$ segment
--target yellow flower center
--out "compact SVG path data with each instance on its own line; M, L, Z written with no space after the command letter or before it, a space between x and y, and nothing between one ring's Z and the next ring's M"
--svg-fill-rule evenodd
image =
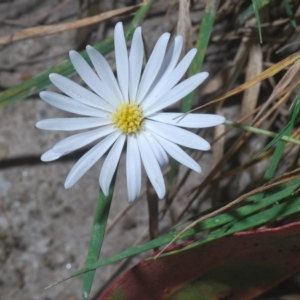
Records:
M126 134L135 133L142 129L143 127L143 115L141 110L138 105L134 103L126 104L128 103L123 103L118 107L117 111L112 114L112 120L115 125L124 133Z

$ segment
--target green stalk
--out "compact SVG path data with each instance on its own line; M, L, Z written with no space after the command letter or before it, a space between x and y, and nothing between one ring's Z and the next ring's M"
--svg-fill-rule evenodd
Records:
M105 196L102 190L100 190L97 203L95 212L93 225L90 242L87 258L85 266L88 267L92 265L98 261L100 254L105 233L111 203L113 195L116 175L115 173L111 186L109 190L109 195ZM95 270L91 270L93 271L86 272L83 277L82 292L82 300L88 300L90 292L94 278Z
M88 253L86 264L86 268L87 268L96 263L100 255L102 244L104 238L105 232L109 211L114 189L116 173L115 174L108 195L106 196L100 191L96 208L93 227L91 237ZM133 34L134 30L137 26L142 20L145 16L152 5L153 1L148 1L145 5L141 7L138 11L130 24L126 33L126 39L131 39ZM83 278L82 291L82 300L88 300L92 285L94 280L95 270L92 270L85 273Z
M278 135L277 133L254 127L251 126L238 123L231 121L227 120L223 123L229 126L235 127L247 131L255 133L264 135L270 137L277 137ZM299 145L300 145L300 140L287 136L284 135L279 138L279 140L292 143Z

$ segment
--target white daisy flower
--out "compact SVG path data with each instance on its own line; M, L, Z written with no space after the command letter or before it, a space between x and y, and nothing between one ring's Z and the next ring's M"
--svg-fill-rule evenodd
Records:
M88 129L92 130L73 135L57 143L40 158L44 161L53 161L60 157L100 139L88 152L83 155L70 171L65 182L65 188L70 188L109 150L100 173L99 182L104 194L108 194L109 188L124 146L127 141L126 167L128 198L130 202L134 201L140 193L141 187L141 162L159 198L163 198L165 194L165 184L161 169L168 163L168 154L179 162L197 172L202 172L197 162L184 152L178 145L199 150L210 150L210 144L198 135L181 128L204 128L221 124L225 120L223 116L208 114L188 114L180 118L176 118L182 113L164 113L160 111L180 100L201 84L207 77L209 73L203 72L195 75L179 83L189 66L196 53L196 49L190 50L178 64L182 44L182 38L177 36L167 51L167 45L170 37L170 33L165 33L159 38L142 73L143 57L144 52L141 28L136 29L133 36L131 49L128 57L122 22L115 26L114 37L117 77L116 79L109 65L103 56L91 46L87 46L87 52L91 60L96 73L77 51L70 51L70 58L75 69L91 91L58 74L50 74L50 81L66 95L48 91L41 92L40 96L45 102L62 110L85 116L77 118L63 118L47 119L39 122L35 125L41 129L70 131Z

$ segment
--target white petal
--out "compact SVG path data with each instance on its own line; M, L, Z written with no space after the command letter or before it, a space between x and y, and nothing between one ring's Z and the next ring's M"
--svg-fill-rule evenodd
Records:
M123 96L123 100L127 102L128 102L128 83L129 73L128 56L126 43L124 35L123 26L121 22L120 22L116 24L114 34L115 57L116 61L116 67L119 85Z
M111 134L101 141L91 149L84 155L83 155L73 167L68 175L64 185L66 189L71 187L98 161L111 146L119 136L121 134L119 131L115 131L115 132Z
M105 101L100 97L92 92L83 87L69 79L62 76L61 75L53 73L49 75L49 78L53 84L67 95L72 98L80 102L89 106L97 108L111 112L114 111L114 107L110 104Z
M57 143L52 149L54 152L61 153L65 153L74 151L80 148L85 146L90 143L107 135L117 130L112 125L108 125L100 128L85 132L70 136Z
M147 119L149 119L160 122L177 126L189 128L205 128L219 125L220 124L224 123L225 119L223 116L211 114L193 114L173 113L157 113L147 117Z
M157 140L160 144L168 153L171 156L176 160L182 164L190 168L199 173L201 172L201 169L198 163L183 151L180 147L173 143L157 135L154 135Z
M152 85L151 89L155 87L157 83L167 76L172 72L176 65L180 56L181 50L182 50L183 40L181 36L176 36L171 45L168 49L165 56L160 69Z
M162 199L165 195L165 185L163 176L158 162L152 150L152 149L144 135L142 131L137 137L138 146L139 146L140 153L145 169L150 181L154 188L159 198Z
M161 167L162 168L166 167L168 164L169 160L166 152L162 146L158 143L151 132L147 131L145 135L144 136L148 141L151 146L152 149L155 156Z
M132 202L137 198L140 193L141 187L141 163L139 149L138 147L136 135L129 135L127 141L126 165L127 188L128 192L128 202Z
M105 125L110 124L112 123L110 118L103 118L85 117L83 118L59 118L47 119L40 121L36 123L36 127L40 129L47 130L53 130L70 131L87 129L101 126Z
M62 110L81 115L84 115L94 117L106 117L109 115L108 113L103 111L86 105L75 100L71 98L54 92L44 91L39 94L42 100L43 100L49 104Z
M147 116L156 112L164 108L173 104L181 99L187 95L191 92L197 87L208 77L208 73L207 72L204 72L197 74L183 81L177 85L166 94L162 97L159 98L156 102L157 103L150 103L147 105L143 106L143 108L145 112L145 116Z
M137 95L137 101L138 103L142 102L153 82L160 69L165 53L167 45L170 35L169 33L164 33L158 40L149 59L142 76Z
M45 162L47 162L55 160L61 157L62 155L63 157L63 154L57 153L56 153L51 149L50 149L41 156L41 160Z
M81 55L77 52L73 50L72 49L69 53L70 59L75 69L82 79L95 93L99 93L99 88L102 84L101 80L100 79Z
M112 148L109 152L104 162L100 173L99 182L104 194L107 196L108 195L111 182L117 167L121 154L125 142L126 136L122 135L117 139Z
M173 71L167 76L160 80L160 81L146 97L142 104L143 107L147 105L148 102L150 106L152 104L150 103L155 103L159 98L164 96L171 89L176 85L183 76L187 70L197 51L196 49L191 49L185 56Z
M144 50L142 36L141 31L141 27L138 27L135 31L133 36L131 48L129 58L129 93L131 103L136 101L136 96L139 84L141 73L143 62L143 58Z
M109 102L116 106L123 101L123 97L114 75L109 65L104 57L97 50L90 46L87 46L86 49L95 69L98 75L101 79L103 83L104 87L101 86L102 90L106 90L106 93L105 100L107 96L109 101Z
M181 128L174 126L170 125L149 120L145 120L145 127L153 132L158 135L174 143L190 148L200 150L210 150L210 144L199 136L193 133Z

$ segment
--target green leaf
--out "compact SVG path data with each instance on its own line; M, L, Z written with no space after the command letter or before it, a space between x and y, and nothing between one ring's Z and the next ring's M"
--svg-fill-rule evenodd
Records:
M254 15L255 15L255 13L253 5L250 5L238 18L238 22L237 22L240 27L244 25L246 21ZM256 2L256 6L258 10L276 0L261 0Z
M277 138L278 134L274 132L251 126L227 120L224 123L224 124L238 128L242 129L246 131L252 132L257 134L261 134L266 136L271 137ZM286 135L282 135L278 138L281 140L285 142L288 142L293 143L297 145L300 145L300 140L298 139L293 138ZM257 155L255 156L259 156L262 151L262 149Z
M278 204L281 200L285 199L290 196L299 188L300 184L300 179L296 179L281 186L276 190L272 190L268 196L263 197L262 201L251 203L253 204L246 205L231 211L219 215L206 220L196 226L198 231L209 230L223 225L234 221L238 219L241 219L254 214L274 204ZM261 193L253 196L248 199L252 201L257 201L256 196L261 194ZM204 212L190 220L195 220L202 216L208 212Z
M86 263L86 267L92 265L97 262L100 254L105 233L111 203L113 195L115 182L116 174L115 174L113 179L109 191L109 193L106 197L101 189L99 193L98 200L96 206L93 225L88 253ZM93 270L84 274L83 280L82 291L82 300L87 300L89 296L95 274L95 270Z
M129 300L133 299L180 300L196 300L237 299L253 299L271 288L300 270L300 266L298 262L300 258L300 252L296 250L299 246L300 222L273 228L267 228L243 233L214 241L174 255L155 260L147 259L136 265L109 285L105 292L97 300ZM187 243L175 245L175 250L184 247Z
M297 23L294 15L291 8L288 0L284 0L284 3L286 11L287 14L293 27L296 29L297 27Z
M245 230L266 222L274 218L278 217L278 212L282 212L282 216L298 212L300 208L300 197L289 196L300 187L300 179L296 179L283 185L277 186L278 192L266 197L261 201L246 205L237 209L219 215L213 218L206 220L183 233L181 239L192 237L197 233L205 230L217 228L221 226L221 228L214 231L207 237L196 243L204 243L221 237L226 236L241 230ZM182 230L177 230L140 245L124 251L94 264L79 271L75 272L68 277L58 282L59 283L84 273L95 269L141 253L167 244L173 240ZM263 209L271 206L272 204L273 206L261 213L255 214ZM276 204L284 200L285 202L281 204Z
M295 101L290 115L288 121L286 125L277 135L272 141L261 150L259 152L257 155L258 156L269 149L284 136L289 135L290 135L291 132L293 127L294 127L299 120L300 112L300 93L298 93L298 94ZM298 90L300 90L300 86L298 86Z
M239 221L235 221L226 225L219 229L214 231L208 236L186 247L181 250L176 252L184 251L193 248L197 246L222 237L230 235L237 232L242 231L258 226L265 224L276 219L280 217L280 218L296 213L300 211L300 197L294 197L285 202L281 204L277 204L270 208L254 215L248 217ZM166 255L176 254L174 252L170 252Z
M198 245L203 244L221 237L229 235L239 231L248 229L265 223L275 219L279 216L286 216L300 211L300 197L297 197L286 202L282 204L276 205L270 209L263 212L242 220L238 222L233 222L228 224L224 226L220 229L212 232L209 236L189 246L184 248L182 251L189 249ZM59 283L71 278L75 277L88 271L107 265L125 258L133 256L145 251L164 245L171 241L176 235L176 231L174 233L163 236L142 245L132 248L103 260L95 264L89 268L86 268L73 273L72 275L66 278L59 282ZM194 235L198 231L194 228L187 231L183 234L181 238L189 237ZM168 252L170 253L160 255L163 256L170 255L176 252Z
M0 93L0 108L5 107L25 98L37 93L52 85L51 81L49 79L49 73L57 73L67 77L73 76L76 72L72 65L70 60L68 59L41 73L24 82L4 91L5 92ZM109 52L113 50L113 38L109 38L93 46L104 55L108 54ZM85 50L80 54L89 62L90 62L89 58Z

